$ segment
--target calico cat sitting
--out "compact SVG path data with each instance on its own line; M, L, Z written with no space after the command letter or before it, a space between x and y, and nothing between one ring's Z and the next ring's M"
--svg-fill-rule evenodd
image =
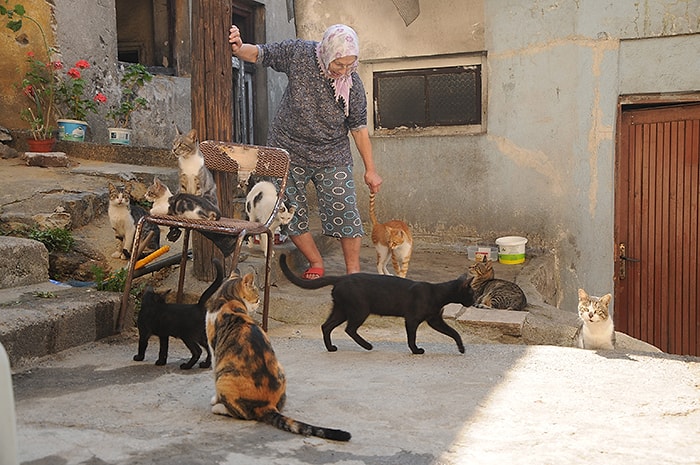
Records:
M250 273L241 278L234 274L222 285L215 300L210 303L206 318L206 328L209 344L214 355L215 393L211 401L212 413L263 422L285 431L340 441L348 441L351 437L350 433L340 430L319 427L297 421L280 413L284 406L286 398L286 380L284 371L275 354L269 339L248 313L256 309L259 303L259 294L254 282L254 275Z
M276 187L272 182L266 181L259 181L253 185L246 197L246 202L245 206L247 215L250 221L263 223L267 221L273 210L278 197L278 191ZM288 209L285 203L281 203L277 213L271 224L269 229L274 234L277 229L282 225L286 225L290 223L296 210L295 205ZM267 235L262 234L260 238L260 246L265 256L267 252ZM249 238L249 246L252 246L252 238Z
M398 220L392 220L384 223L380 223L377 218L375 212L375 193L370 193L369 198L369 213L372 225L372 229L371 238L376 250L377 256L377 270L379 274L390 275L387 266L390 259L391 259L394 270L397 276L406 277L410 260L412 253L413 244L412 235L409 227L405 222Z
M409 347L414 354L423 354L425 350L416 346L416 332L419 325L425 320L431 328L454 339L460 352L464 354L465 350L460 334L445 322L442 315L444 306L450 303L459 303L465 306L471 306L474 302L474 293L470 284L473 279L463 275L454 280L441 283L418 282L394 276L360 273L355 273L342 276L327 276L310 280L298 277L288 267L285 254L280 256L280 266L284 274L293 284L306 289L316 289L333 284L332 294L333 302L332 311L322 326L324 342L328 351L334 352L338 348L331 343L331 331L347 320L345 331L357 344L370 351L373 346L356 332L370 314L385 316L404 317Z
M583 289L578 289L578 312L580 323L574 337L577 347L584 349L599 349L614 350L616 341L613 318L609 311L609 305L612 298L612 294L607 294L601 297L591 296Z
M521 288L515 283L506 280L494 278L494 272L492 263L489 259L483 262L477 262L469 267L469 271L473 278L471 285L474 291L475 303L474 307L513 310L521 311L525 309L527 305L527 300L525 295Z
M202 368L207 368L211 366L211 354L205 330L206 303L212 297L223 281L223 267L218 259L213 259L216 270L216 277L210 286L205 290L196 304L165 303L165 294L157 294L151 286L147 287L142 297L141 306L137 320L139 335L138 353L132 359L136 361L143 361L150 336L155 335L159 337L159 356L154 365L165 365L167 361L170 337L180 338L191 352L190 360L180 365L180 369L191 369L199 359L202 353L202 347L206 350L207 356L205 360L198 365Z
M147 213L145 209L137 204L132 202L131 195L132 186L130 182L123 186L117 186L108 182L109 196L108 215L111 226L118 241L118 245L117 249L111 256L118 259L127 260L130 258L137 224L141 217L145 216ZM160 229L155 225L146 223L142 229L143 236L151 235L151 239L145 244L145 250L150 251L156 251L160 246Z

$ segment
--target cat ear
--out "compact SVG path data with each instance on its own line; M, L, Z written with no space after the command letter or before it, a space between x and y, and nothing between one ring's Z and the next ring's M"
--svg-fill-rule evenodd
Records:
M599 301L604 305L607 306L610 302L612 298L612 296L611 294L607 294L602 297L601 297Z
M585 290L581 289L578 289L578 296L579 300L587 300L589 297Z
M196 141L197 139L197 130L194 128L193 128L188 132L187 137L189 138Z
M250 272L243 276L243 281L246 285L250 287L254 287L254 282L255 276L253 272Z

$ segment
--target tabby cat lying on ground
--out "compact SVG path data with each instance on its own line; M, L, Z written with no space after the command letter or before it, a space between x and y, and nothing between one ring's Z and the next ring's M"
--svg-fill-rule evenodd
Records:
M492 263L489 259L484 262L477 262L469 267L469 272L474 278L471 285L474 290L475 303L475 307L486 308L514 310L524 310L527 305L527 300L525 295L521 288L516 284L506 280L494 278L494 272Z
M580 323L574 338L578 347L585 349L605 349L610 350L614 349L616 341L613 318L609 310L609 305L612 298L612 294L607 294L601 297L591 296L583 289L578 289L578 314L580 319Z
M431 328L454 339L460 352L464 354L465 350L460 334L445 322L442 315L444 306L450 303L459 303L465 306L471 306L474 302L474 294L470 284L472 279L463 275L454 280L436 284L425 282L418 282L394 276L363 273L357 273L340 276L327 276L310 280L298 277L288 267L285 254L280 256L280 265L283 273L293 284L306 289L316 289L330 285L334 286L332 291L333 303L332 311L322 326L324 341L327 350L332 352L338 349L331 343L331 331L347 320L345 331L357 344L370 351L373 346L356 332L370 314L404 317L409 347L414 354L423 354L425 350L416 346L416 332L419 325L425 320Z
M207 368L211 366L211 355L207 340L205 329L206 303L212 297L223 281L223 269L219 260L213 259L216 270L216 277L210 286L205 290L196 304L165 303L165 295L155 293L152 287L147 287L143 295L137 321L139 336L138 353L132 358L136 361L143 361L150 336L155 335L159 337L159 355L155 365L165 365L167 361L169 342L169 337L180 338L192 353L189 361L180 365L180 369L190 369L199 359L204 348L207 354L206 360L200 363L200 368Z
M348 441L351 437L350 432L314 426L294 420L280 413L284 406L286 398L286 381L284 371L275 354L267 336L248 313L255 310L259 303L259 294L254 282L254 275L250 273L241 278L234 274L222 285L216 299L209 304L206 319L206 328L209 344L214 355L215 394L212 399L212 413L263 422L285 431L340 441Z

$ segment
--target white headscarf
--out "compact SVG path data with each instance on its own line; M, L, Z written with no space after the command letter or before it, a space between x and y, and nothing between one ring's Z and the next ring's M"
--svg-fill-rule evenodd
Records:
M347 116L349 112L349 93L352 86L352 78L349 72L339 77L332 75L329 70L330 63L336 59L349 56L359 57L359 40L357 35L353 29L348 26L341 24L336 24L328 28L325 32L321 42L317 45L316 52L320 67L325 76L330 79L335 93L336 102L341 97L343 98L345 107L345 115ZM356 68L358 63L357 58L355 62L352 66L351 71L352 73Z

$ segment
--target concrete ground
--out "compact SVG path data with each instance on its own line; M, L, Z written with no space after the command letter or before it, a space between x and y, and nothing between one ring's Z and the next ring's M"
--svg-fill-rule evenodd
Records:
M423 329L419 336L425 355L411 355L404 340L381 340L383 331L364 330L364 334L376 347L367 353L342 333L333 334L340 351L327 353L318 333L303 335L282 327L271 331L273 345L288 377L286 415L309 423L351 431L352 439L348 444L302 437L266 425L213 415L208 408L214 382L210 370L181 371L177 366L188 355L184 347L174 343L167 366L153 366L156 347L149 347L146 362L131 361L136 349L135 334L126 334L73 349L47 359L14 377L20 463L31 465L132 464L343 464L445 465L450 464L700 464L700 364L696 360L656 353L600 353L563 347L467 343L465 355L459 355L452 341Z
M552 345L500 344L450 318L465 340L466 354L459 354L453 341L423 325L419 329L418 344L427 351L423 356L410 354L401 320L372 316L359 332L375 345L373 351L364 351L338 328L332 333L339 352L326 352L319 329L330 307L330 288L306 292L293 286L278 275L272 291L270 337L288 378L286 414L307 423L349 431L353 436L348 444L302 437L266 425L213 415L208 404L214 388L211 370L181 371L177 366L190 355L180 342L172 342L167 366L154 366L158 343L152 339L144 362L133 362L138 342L133 327L119 335L75 348L16 369L13 377L17 408L19 457L25 465L228 464L449 465L466 464L700 464L700 380L700 359L653 352L641 343L624 339L620 350L596 352ZM459 273L465 260L457 254L420 250L411 265L415 277L433 276L437 282ZM336 248L329 244L327 269L334 273L343 267ZM363 246L363 268L371 266L372 250ZM252 255L241 267L255 260Z

